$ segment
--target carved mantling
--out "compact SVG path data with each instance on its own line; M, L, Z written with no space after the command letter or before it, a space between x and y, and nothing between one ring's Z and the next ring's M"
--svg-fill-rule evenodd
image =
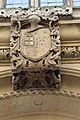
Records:
M58 15L60 14L63 15L68 15L68 11L61 9L53 8L55 9L53 9L49 11L37 9L31 9L27 11L21 11L19 15L17 11L17 14L12 16L11 19L11 28L10 47L10 52L12 67L12 81L14 90L20 89L31 88L54 88L59 89L61 86L60 67L60 40L59 27L58 23L59 19Z

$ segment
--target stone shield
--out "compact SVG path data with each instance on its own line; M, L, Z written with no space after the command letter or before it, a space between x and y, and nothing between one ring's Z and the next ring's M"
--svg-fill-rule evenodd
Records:
M26 29L21 31L20 47L20 50L22 54L25 58L34 59L32 60L36 61L42 58L42 57L47 55L48 54L51 47L51 42L50 33L49 29L42 28L38 28L37 30L30 31L30 32L27 30Z

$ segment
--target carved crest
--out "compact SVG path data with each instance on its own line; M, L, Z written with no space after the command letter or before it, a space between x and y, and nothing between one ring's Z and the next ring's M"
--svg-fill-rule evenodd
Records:
M49 29L46 29L42 27L38 27L40 28L36 29L33 31L22 30L21 33L20 48L21 51L23 56L27 58L29 58L35 61L39 60L41 58L46 55L49 51L51 47L51 42L50 33Z
M13 76L12 78L13 86L14 90L20 89L39 88L54 88L59 89L61 85L60 68L60 61L59 63L60 55L60 38L58 20L59 20L57 10L56 11L42 12L38 10L39 11L30 11L23 15L18 15L14 17L13 16L11 20L12 26L11 33L11 37L10 41L11 41L10 45L11 47L10 52L12 64L12 72Z

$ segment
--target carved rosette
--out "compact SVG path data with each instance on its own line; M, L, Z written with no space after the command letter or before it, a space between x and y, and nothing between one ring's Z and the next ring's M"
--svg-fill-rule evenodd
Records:
M60 40L59 27L58 23L59 19L58 17L59 11L61 12L61 10L58 10L58 11L53 9L52 11L46 12L48 11L33 10L29 11L29 9L26 13L20 12L23 14L18 14L15 16L13 15L11 19L11 28L10 47L10 52L12 67L12 81L14 90L30 88L54 88L59 89L61 86L60 67Z

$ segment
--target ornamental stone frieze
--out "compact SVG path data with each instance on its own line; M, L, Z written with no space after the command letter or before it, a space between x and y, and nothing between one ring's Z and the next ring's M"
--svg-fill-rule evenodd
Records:
M8 62L6 61L10 62L10 48L6 48L2 47L1 49L0 47L0 62Z
M66 47L62 47L62 54L61 52L62 58L68 58L66 59L71 58L80 58L80 46L68 46Z

